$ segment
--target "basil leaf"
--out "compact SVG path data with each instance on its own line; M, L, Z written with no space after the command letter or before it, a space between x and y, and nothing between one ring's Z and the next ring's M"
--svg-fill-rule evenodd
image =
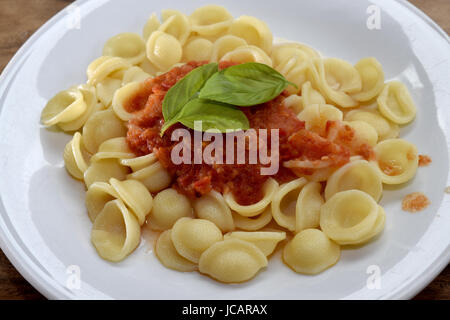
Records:
M254 106L271 100L278 96L290 83L279 72L264 64L251 62L243 64L232 66L221 71L215 74L208 80L200 91L199 97L203 99L208 99L238 106Z
M218 63L210 63L194 69L168 90L163 101L162 110L163 116L166 121L169 121L178 114L186 103L198 94L198 92L212 75L218 71Z
M221 132L227 132L227 130L232 130L232 131L249 129L249 121L243 112L234 106L214 101L196 98L187 103L180 112L177 117L166 123L164 125L161 130L161 134L163 134L165 130L175 123L180 122L187 127L194 129L194 121L202 121L202 131L205 131L209 129L215 129Z

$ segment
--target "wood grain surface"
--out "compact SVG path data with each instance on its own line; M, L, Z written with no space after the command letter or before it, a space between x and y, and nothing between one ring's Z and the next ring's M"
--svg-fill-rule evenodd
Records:
M71 3L73 1L67 0L0 0L0 72L2 71L14 54L20 47L39 27L60 10ZM0 250L0 299L44 299L44 297L31 286L15 269ZM411 2L427 14L449 34L450 32L450 0L411 0ZM450 267L447 267L434 281L419 294L414 299L450 299Z

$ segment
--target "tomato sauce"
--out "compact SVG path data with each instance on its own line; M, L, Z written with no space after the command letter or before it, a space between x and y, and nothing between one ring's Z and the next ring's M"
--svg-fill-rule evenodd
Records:
M269 176L260 175L261 163L251 164L183 164L175 165L171 160L171 150L179 141L171 141L171 133L178 128L186 128L180 124L175 124L165 132L164 136L160 137L160 131L164 121L162 114L162 102L167 91L178 81L195 68L207 62L190 62L182 66L174 68L168 72L152 79L143 82L141 90L126 102L125 109L135 114L128 124L127 142L135 154L139 156L154 152L162 165L167 169L174 178L174 187L180 192L192 197L199 196L207 193L213 189L223 193L231 190L237 202L243 205L247 205L257 202L263 197L262 186ZM305 129L305 124L297 118L294 112L283 105L283 101L287 96L287 92L283 92L280 96L264 104L245 108L240 108L248 118L251 128L258 129L269 129L268 139L270 143L270 129L279 129L279 157L280 161L279 170L273 177L281 183L295 179L296 175L289 169L282 166L283 162L295 159L320 160L326 159L330 162L330 166L338 167L348 162L351 155L359 154L366 158L373 157L373 151L369 146L362 144L355 144L354 132L350 127L336 124L330 121L327 125L327 135L332 129L335 131L333 139ZM218 67L222 69L235 64L230 62L221 62ZM304 171L310 174L315 171L310 168ZM194 131L189 128L192 138ZM224 139L224 156L226 153Z
M426 208L431 203L430 201L423 193L419 192L415 192L405 196L402 202L402 208L404 211L415 212L420 211Z

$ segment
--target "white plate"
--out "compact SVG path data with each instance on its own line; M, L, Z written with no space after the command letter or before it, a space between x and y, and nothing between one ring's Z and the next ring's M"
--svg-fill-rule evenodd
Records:
M401 131L402 137L414 142L422 153L430 155L433 160L431 167L420 168L416 179L402 189L385 191L382 202L387 212L387 223L383 234L375 242L356 250L345 250L336 266L317 276L297 275L281 263L279 257L272 258L267 269L250 282L238 285L224 285L196 273L180 273L163 268L144 242L124 263L112 264L99 258L90 242L91 224L86 214L82 184L71 179L63 167L62 150L70 136L44 129L39 123L40 113L47 100L60 90L85 81L85 70L89 62L101 54L102 44L112 35L126 31L139 32L151 12L167 8L175 8L188 13L212 0L191 1L171 0L162 1L120 0L112 1L75 1L76 6L63 10L40 29L19 51L2 74L0 85L0 195L0 240L2 249L21 274L48 298L228 299L375 298L410 298L431 281L449 262L450 224L450 195L444 194L444 188L449 185L450 91L450 49L447 35L421 12L404 1L380 0L365 1L337 0L330 1L288 0L275 2L255 0L220 0L235 15L252 15L265 20L276 36L307 43L328 56L340 57L354 63L364 56L375 56L383 65L387 79L398 78L408 86L419 108L416 122ZM425 210L414 215L400 210L402 196L415 191L424 191L433 203ZM366 27L367 9L373 3L381 10L381 30L370 30ZM72 265L79 266L81 273L81 289L67 288ZM367 287L372 272L371 265L381 271L380 288ZM75 25L73 18L81 14L80 29L67 28Z

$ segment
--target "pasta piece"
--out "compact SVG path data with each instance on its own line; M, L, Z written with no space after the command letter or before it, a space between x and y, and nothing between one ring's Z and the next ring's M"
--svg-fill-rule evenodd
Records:
M119 180L123 180L127 177L128 169L120 164L117 159L103 159L92 163L84 173L84 179L87 189L95 182L108 182L111 178L115 178Z
M289 85L286 89L289 94L293 94L298 93L300 89L304 83L310 80L310 71L311 67L309 63L305 62L306 63L299 63L296 57L293 57L286 62L286 64L280 72L280 73L284 75L286 79L297 86Z
M303 105L304 107L308 107L310 105L317 104L322 105L326 104L326 102L324 98L320 93L320 92L311 87L311 82L307 81L302 85L301 94Z
M362 84L361 91L356 93L352 94L352 98L358 101L368 101L372 99L378 95L382 91L384 84L385 76L381 65L375 58L369 57L360 60L355 66L356 70L358 71L361 78Z
M139 66L143 71L152 76L155 76L159 71L157 66L155 66L152 62L151 63L147 57Z
M355 189L363 191L372 196L374 200L378 202L380 200L382 193L382 183L380 174L375 165L365 160L356 160L348 163L337 170L331 175L327 182L324 194L326 200L330 199L335 194L342 191Z
M192 30L202 36L216 36L222 34L228 30L232 22L233 18L231 15L224 7L216 5L207 5L202 7L198 8L191 14L189 18L192 26Z
M133 66L125 71L122 80L122 86L134 82L142 82L151 77L150 75L141 68L137 66Z
M161 24L156 14L157 13L152 13L151 15L144 26L143 31L143 37L144 41L147 41L151 34L159 28Z
M268 262L266 257L258 247L251 243L237 239L230 239L218 242L214 244L201 255L199 262L199 271L215 279L225 283L237 283L247 281L254 277L261 269L267 266Z
M75 131L80 129L86 122L90 117L93 114L101 109L102 105L97 102L97 98L96 93L94 88L88 85L80 85L77 89L81 92L84 101L86 105L86 109L80 116L73 120L68 122L62 122L58 123L58 127L64 131L69 132Z
M101 82L96 85L96 90L97 96L101 103L107 108L111 105L115 92L120 88L122 84L122 80L113 78L106 78Z
M103 259L115 262L121 261L132 252L133 252L140 242L140 226L135 216L131 214L120 200L114 200L107 203L103 209L98 215L94 223L91 235L91 240L95 247L98 253Z
M121 159L120 162L122 165L127 166L131 168L133 172L135 172L148 166L149 166L157 161L157 157L154 153L146 155L129 159Z
M216 191L212 190L207 194L199 198L196 198L193 203L194 210L198 218L204 219L208 220L212 222L222 230L222 232L226 232L234 230L234 224L233 219L230 208L229 208L222 195Z
M373 147L377 144L378 138L378 134L374 127L367 122L359 120L354 120L356 121L344 121L343 124L350 126L355 132L355 136L366 143L370 146Z
M51 126L60 123L67 123L72 121L76 119L82 115L87 109L87 105L83 98L82 92L75 87L68 90L62 91L57 94L51 99L47 103L41 114L41 123L46 126Z
M302 189L298 197L296 204L296 217L295 232L299 232L305 229L314 228L318 228L320 223L320 209L324 202L321 193L322 185L318 182L308 182Z
M251 205L241 205L236 202L232 194L233 193L225 193L224 198L230 208L234 211L242 216L247 217L253 217L263 212L266 207L270 204L278 188L278 184L276 180L270 177L264 184L263 189L264 195L262 199L256 203Z
M361 77L358 71L354 66L347 62L343 60L335 58L328 58L323 61L325 70L325 74L326 80L329 86L335 90L344 91L342 92L351 93L360 92L362 87L362 82Z
M275 194L273 198L271 206L272 210L272 215L277 224L291 231L295 231L296 227L296 205L299 194L304 185L306 185L307 181L305 178L300 178L281 185Z
M228 61L236 63L242 63L255 62L265 64L272 67L272 62L269 56L261 49L255 46L251 45L247 45L245 46L239 47L225 54L220 61Z
M252 232L235 231L227 234L224 236L224 240L231 239L238 239L246 241L252 243L256 246L262 251L265 256L268 256L273 253L278 243L286 238L286 233L281 231L277 232L266 231Z
M232 22L229 32L231 34L244 39L250 45L256 46L262 49L268 54L270 54L272 50L273 37L271 32L266 23L254 17L248 16L242 16Z
M141 181L147 188L151 192L158 192L170 186L171 182L171 177L169 173L162 166L159 161L150 165L131 174L126 178L133 179Z
M210 61L212 53L213 47L213 43L207 39L201 38L194 38L185 45L183 49L183 61Z
M236 228L248 231L255 231L261 229L270 223L272 219L271 207L269 205L262 213L257 216L253 217L245 217L238 214L234 212L232 214L234 222Z
M180 218L174 225L171 232L171 239L178 253L185 258L194 263L198 263L202 253L215 243L223 240L223 236L219 228L215 224L208 220L202 219Z
M247 42L243 39L232 35L226 35L221 37L214 42L211 56L211 60L212 62L216 62L220 61L225 54L234 50L240 47L246 46Z
M368 236L372 234L375 227L379 212L379 207L373 198L364 192L359 190L347 190L335 194L321 207L320 220L320 226L323 232L331 239L340 244L359 244L365 242Z
M306 129L322 134L326 132L326 126L328 121L341 121L343 118L343 113L337 108L331 105L325 104L320 105L316 104L305 106L304 110L298 115L298 118L303 121L305 121Z
M155 253L157 257L163 265L170 269L183 272L191 272L197 270L197 265L179 255L175 248L171 239L171 230L166 230L159 236L155 246Z
M372 126L377 132L379 141L381 141L398 137L399 133L399 126L391 122L383 117L378 111L374 110L352 110L345 115L344 119L347 121L362 121L366 122Z
M103 56L93 61L89 66L87 70L88 84L95 86L99 83L102 82L111 75L118 72L128 69L130 65L125 59L118 57Z
M111 110L105 110L97 112L90 117L86 123L83 128L83 141L84 145L89 152L93 154L96 153L99 147L103 142L112 138L118 137L122 137L126 136L127 129L126 128L120 119L116 117L115 113Z
M343 108L355 107L358 103L347 93L356 91L358 83L361 84L361 80L357 71L353 70L354 72L347 70L345 66L347 66L343 60L337 60L339 59L332 60L328 59L324 60L320 59L315 59L309 63L308 71L310 72L311 81L314 86L319 89L326 99ZM344 73L340 76L340 72ZM349 66L354 69L350 64Z
M158 193L155 197L153 203L153 208L148 219L148 223L151 228L155 230L167 230L173 227L173 226L180 218L187 217L193 217L193 210L188 198L184 195L177 192L175 189L169 188Z
M283 260L288 266L296 272L299 273L311 275L320 273L337 263L340 257L340 249L339 245L330 240L322 231L315 229L305 229L296 235L285 247L283 253Z
M299 114L304 108L303 99L301 96L294 94L292 94L283 100L284 107L290 108L295 112L293 113Z
M81 139L82 138L80 133L76 132L73 137L71 141L67 144L64 150L63 158L64 158L65 167L70 174L70 175L79 180L83 180L83 176L88 167L87 161L88 157L87 153L82 146Z
M138 93L142 87L141 83L136 82L132 82L125 85L116 91L115 91L112 102L112 107L117 117L124 121L130 120L134 115L125 109L125 105L130 97L132 97Z
M180 62L182 57L182 47L180 42L175 37L171 35L158 30L158 31L153 32L147 42L146 46L147 58L161 71L166 71L176 64Z
M314 58L320 58L320 55L313 49L303 44L293 42L289 43L285 43L279 44L274 46L271 57L273 61L275 68L283 74L287 74L293 67L297 67L303 64L307 61Z
M114 178L112 178L108 181L118 196L126 205L138 219L139 225L143 225L147 216L152 209L153 201L152 195L150 193L142 183L136 180L130 180L120 181Z
M144 60L145 56L145 44L142 38L138 34L125 32L127 33L121 33L117 35L110 38L105 44L103 48L103 55L106 56L120 57L127 61L131 65L135 65L140 63Z
M382 183L395 185L404 183L412 179L416 174L418 166L418 154L417 147L413 144L402 139L388 139L377 144L374 150L376 155L378 168L381 175Z
M90 185L86 193L85 202L90 220L94 222L99 213L100 213L108 202L119 198L119 196L111 185L107 183L103 182L95 182Z
M116 159L133 158L135 155L129 148L125 137L117 137L119 138L114 138L104 141L99 147L98 151L91 159L91 161L96 161L104 159Z
M415 118L416 114L416 107L408 90L406 86L402 83L398 81L391 81L385 85L382 91L377 100L378 106L378 110L387 118L391 121L397 124L403 125L409 123Z
M163 22L157 30L171 35L175 37L183 47L191 32L190 22L187 16L179 11L170 9L168 10L162 10L162 18Z

